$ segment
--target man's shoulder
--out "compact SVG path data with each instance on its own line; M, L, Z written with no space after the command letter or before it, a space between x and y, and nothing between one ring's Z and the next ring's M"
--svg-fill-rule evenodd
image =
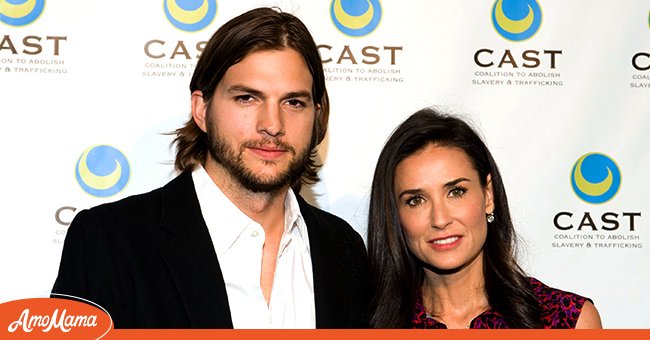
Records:
M307 220L315 218L317 220L314 222L320 222L328 224L331 224L340 228L352 228L349 223L340 217L318 207L308 202L300 195L296 195L299 205L303 217Z
M351 238L356 241L360 240L363 243L361 236L349 223L342 218L332 213L315 206L309 203L299 195L296 195L301 212L310 232L315 229L328 235L334 238Z
M158 213L161 209L165 197L170 197L175 199L175 195L181 186L187 186L185 175L180 175L161 187L156 188L148 192L128 196L115 201L101 204L82 211L79 215L101 216L101 217L116 221L125 219L134 220L147 217Z
M92 213L116 213L122 211L129 213L145 212L153 206L156 206L160 199L161 193L164 187L160 187L147 192L128 196L115 201L101 204L89 208L88 211Z

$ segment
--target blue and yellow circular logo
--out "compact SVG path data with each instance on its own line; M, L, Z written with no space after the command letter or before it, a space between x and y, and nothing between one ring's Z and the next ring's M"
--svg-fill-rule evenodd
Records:
M213 21L216 16L217 10L217 5L216 0L164 0L164 11L167 18L173 26L183 31L192 32L200 31L206 27Z
M0 22L13 26L23 26L32 23L40 17L43 12L45 4L45 0L0 0Z
M588 153L579 158L572 168L571 175L571 184L574 191L579 198L588 203L595 204L605 203L613 198L619 190L621 185L621 174L618 166L611 158L603 154L597 153Z
M99 197L108 197L116 194L125 188L130 178L130 167L125 155L115 148L107 145L96 145L85 150L79 159L76 165L76 178L79 184L88 194Z
M539 3L535 0L497 0L494 4L491 15L493 25L499 34L506 39L513 41L522 41L530 38L538 31L541 26L542 18L542 12Z
M333 0L331 4L330 13L333 22L337 29L348 36L357 37L368 35L377 28L382 16L382 7L378 0Z

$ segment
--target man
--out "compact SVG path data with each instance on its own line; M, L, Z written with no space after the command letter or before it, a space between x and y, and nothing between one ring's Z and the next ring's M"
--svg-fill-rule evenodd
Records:
M307 204L298 194L300 184L317 182L316 148L325 137L329 107L322 66L315 43L303 23L295 16L267 8L259 8L240 15L219 28L207 44L197 64L191 83L191 119L176 131L176 168L182 173L162 188L80 212L69 228L53 293L76 296L93 301L107 310L119 328L360 328L367 303L366 254L362 238L342 219Z

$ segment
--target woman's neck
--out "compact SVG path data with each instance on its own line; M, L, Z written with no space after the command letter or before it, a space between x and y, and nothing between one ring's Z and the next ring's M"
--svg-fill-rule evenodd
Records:
M485 282L482 267L482 260L474 263L453 273L440 274L429 270L425 270L425 279L422 287L423 303L428 313L435 319L443 323L449 328L469 328L471 322L474 318L490 308L485 287Z

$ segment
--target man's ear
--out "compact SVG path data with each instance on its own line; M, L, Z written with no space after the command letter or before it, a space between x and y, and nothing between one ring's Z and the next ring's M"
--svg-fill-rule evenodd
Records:
M206 118L207 111L207 107L203 97L203 93L199 90L195 90L191 95L191 113L194 121L199 127L202 131L207 133Z
M322 133L321 129L323 128L322 124L320 124L322 117L323 112L322 111L322 104L315 104L314 128L314 133L315 135L311 137L316 140L320 139Z

